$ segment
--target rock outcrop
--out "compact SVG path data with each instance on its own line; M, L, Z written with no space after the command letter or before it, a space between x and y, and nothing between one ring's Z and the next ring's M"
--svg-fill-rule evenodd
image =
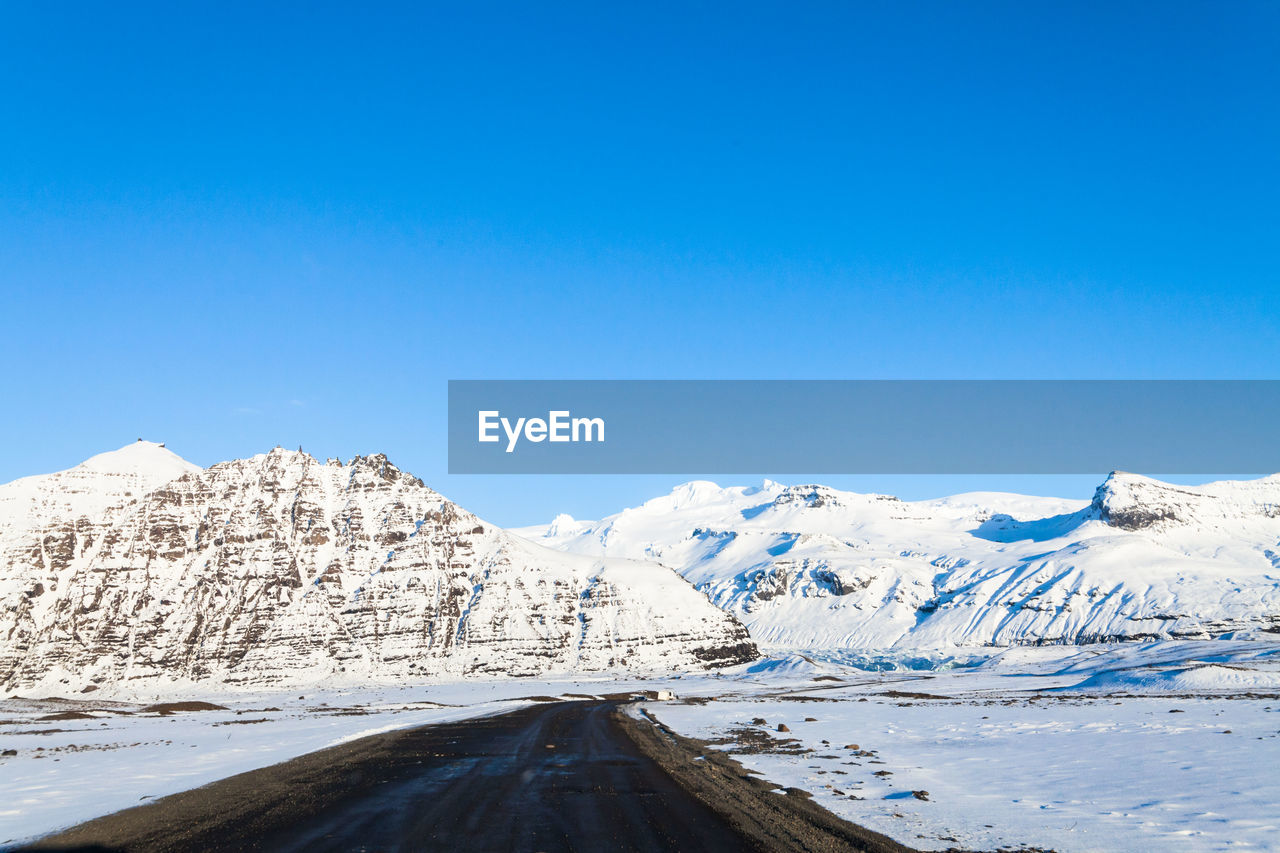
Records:
M616 670L665 671L737 664L757 656L745 629L672 571L651 563L564 554L546 549L479 520L378 455L321 463L303 452L280 450L199 470L154 444L116 452L148 461L123 480L113 460L0 487L0 567L0 683L9 690L36 685L84 687L122 682L170 683L215 682L260 686L330 681L360 683L477 675L519 676Z

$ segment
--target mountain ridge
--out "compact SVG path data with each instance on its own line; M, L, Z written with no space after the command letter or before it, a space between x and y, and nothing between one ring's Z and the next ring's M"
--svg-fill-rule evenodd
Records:
M761 645L778 648L920 648L1217 636L1234 630L1280 631L1280 476L1183 487L1117 470L1085 501L994 493L971 493L911 503L889 496L846 492L816 484L786 486L768 481L758 487L724 487L702 480L596 522L558 518L554 528L526 528L516 531L548 546L581 553L652 559L676 569L723 608L741 618Z
M702 668L750 661L757 653L745 629L667 568L621 559L584 557L547 550L482 521L377 454L321 463L306 453L280 449L200 469L185 462L180 474L138 495L118 482L120 471L76 468L23 484L23 491L58 496L58 481L72 478L90 511L58 499L3 529L0 539L0 681L6 688L101 689L124 683L278 685L316 682L361 683L444 677ZM95 490L93 475L114 485ZM116 502L100 506L108 492Z

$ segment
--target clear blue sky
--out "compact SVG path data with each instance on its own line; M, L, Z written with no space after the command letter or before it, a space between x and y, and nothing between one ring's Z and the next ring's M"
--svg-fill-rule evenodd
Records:
M202 464L297 444L322 457L381 451L461 503L501 524L533 523L560 511L595 517L665 490L681 478L451 477L445 473L445 380L461 378L1275 378L1280 360L1280 3L774 3L434 7L430 5L218 4L7 4L0 12L0 400L0 480L57 469L145 435ZM976 487L1089 494L1096 478L826 478L835 485L921 497Z

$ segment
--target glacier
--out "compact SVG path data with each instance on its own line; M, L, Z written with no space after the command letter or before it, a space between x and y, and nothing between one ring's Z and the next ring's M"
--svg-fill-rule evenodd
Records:
M846 492L819 485L785 485L768 481L757 487L722 487L707 481L689 482L662 496L599 521L577 521L562 514L549 525L516 531L538 543L573 553L651 560L674 568L723 609L739 617L762 647L770 649L929 649L1150 639L1201 639L1243 632L1280 633L1280 475L1249 481L1226 481L1193 487L1175 485L1134 474L1114 471L1088 501L997 493L969 493L936 500L905 502L892 496Z

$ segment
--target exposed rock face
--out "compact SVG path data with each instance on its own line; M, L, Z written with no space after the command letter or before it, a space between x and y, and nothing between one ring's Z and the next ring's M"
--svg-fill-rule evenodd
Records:
M108 497L87 502L93 512L80 514L76 502L46 501L50 509L0 527L0 683L10 689L42 683L103 684L121 680L219 681L250 685L305 683L324 678L357 682L478 674L513 675L622 669L663 670L736 664L757 656L745 629L671 571L652 564L567 555L539 547L479 520L378 455L324 464L301 452L280 450L202 470L190 465L166 482L162 471ZM54 482L45 493L62 496L63 483Z
M1280 478L1271 477L1253 481L1214 483L1198 487L1177 486L1149 478L1123 472L1112 472L1095 493L1092 506L1099 519L1112 527L1132 531L1155 527L1165 528L1200 525L1215 526L1252 520L1280 518Z

